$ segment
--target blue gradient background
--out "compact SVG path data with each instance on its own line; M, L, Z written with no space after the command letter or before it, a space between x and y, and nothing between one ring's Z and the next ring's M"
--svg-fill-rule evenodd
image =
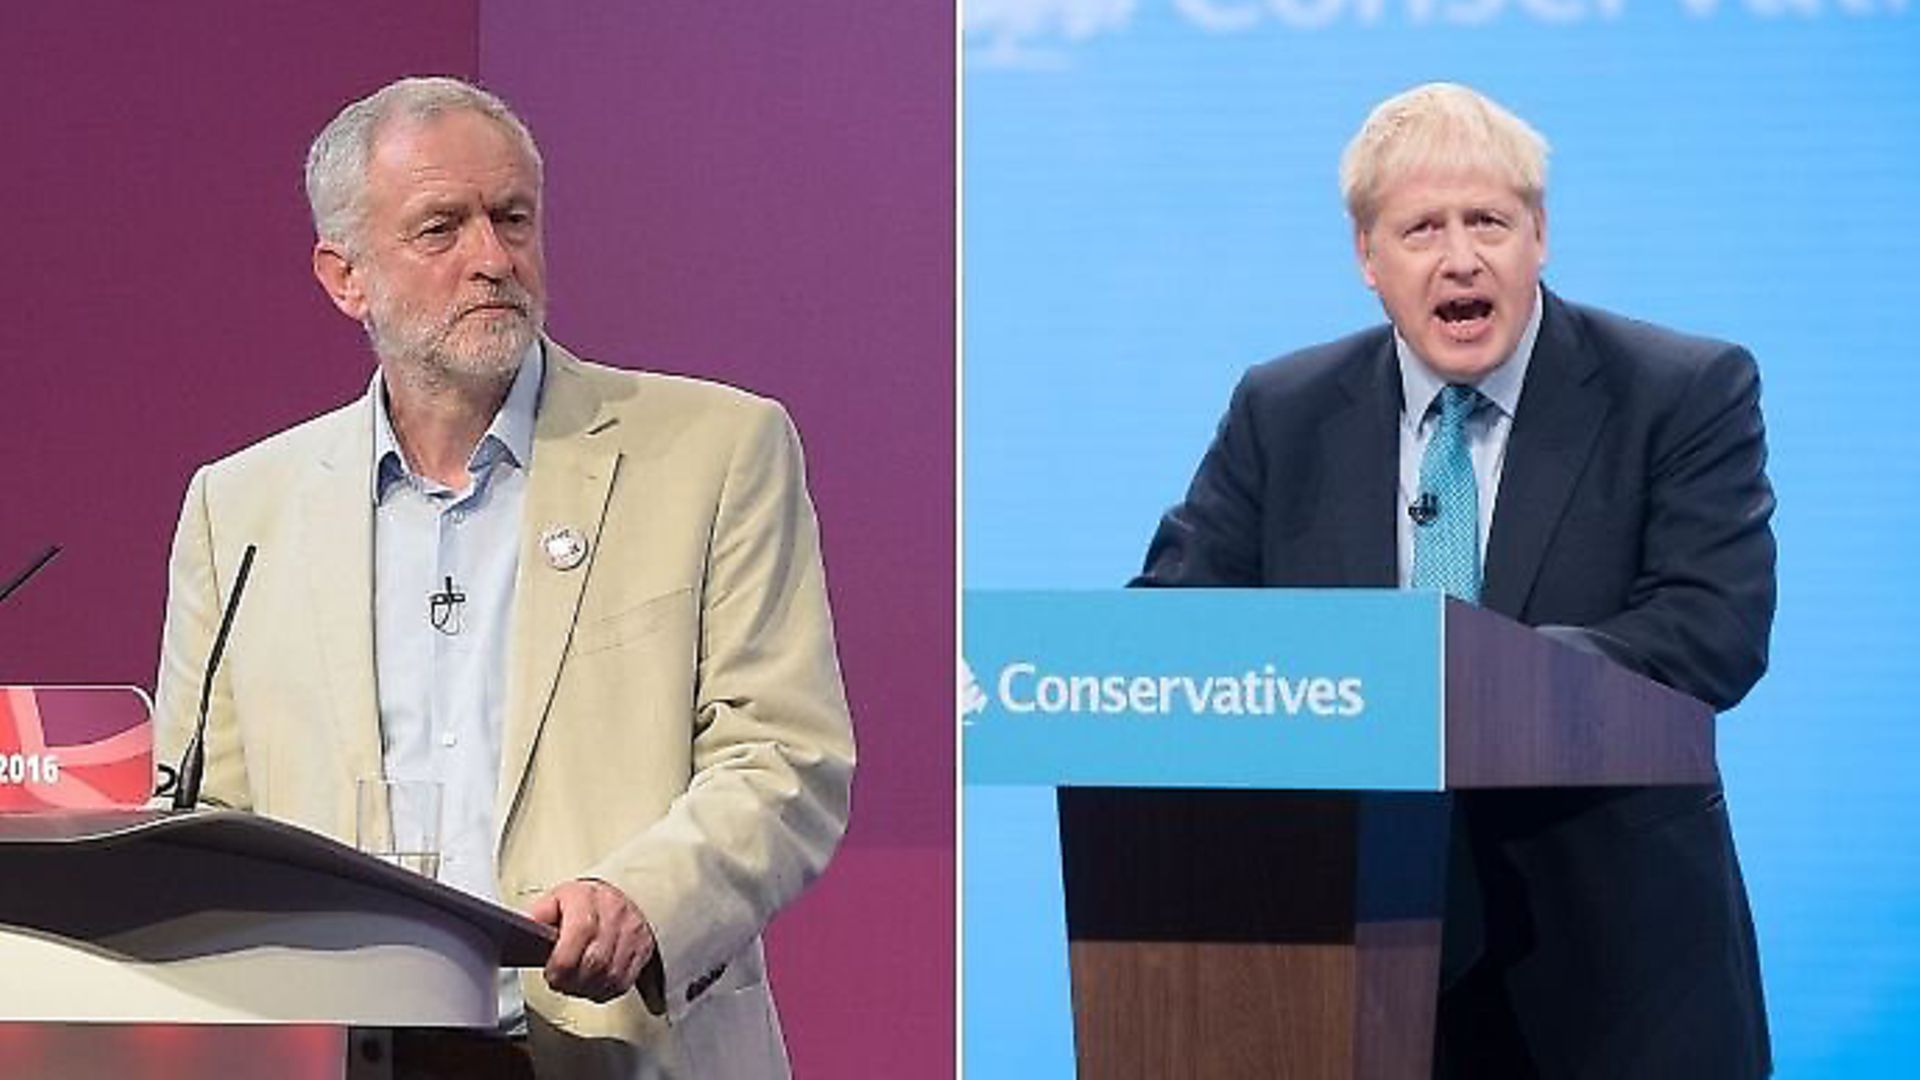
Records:
M1547 283L1569 298L1748 345L1760 360L1778 506L1782 590L1771 674L1722 725L1721 754L1761 939L1779 1077L1920 1076L1920 810L1910 796L1920 771L1920 713L1913 690L1920 590L1920 419L1915 416L1920 291L1920 10L1892 0L1715 3L1702 15L1677 0L1572 5L1579 17L1557 24L1510 3L1476 26L1448 21L1456 5L1384 1L1371 22L1343 1L1323 28L1293 28L1258 2L1214 5L1253 14L1244 30L1208 31L1177 0L1002 2L969 8L964 91L964 552L968 588L1079 588L1117 585L1134 572L1158 515L1181 495L1240 372L1250 363L1380 321L1380 308L1358 279L1334 174L1340 149L1376 101L1417 82L1446 78L1478 86L1529 120L1552 142ZM966 1050L969 1076L1068 1074L1047 1027L1066 1005L1056 898L995 860L1009 852L1047 887L1051 797L966 793ZM975 954L987 939L1027 949L1023 979ZM1036 1016L1032 1031L976 1025L989 996L1000 1013Z

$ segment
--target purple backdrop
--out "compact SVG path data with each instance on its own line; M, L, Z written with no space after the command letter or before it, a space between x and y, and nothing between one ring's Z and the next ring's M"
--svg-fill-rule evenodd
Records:
M0 327L4 424L0 575L56 540L68 551L0 612L0 681L126 681L151 686L164 593L164 554L185 481L195 465L359 392L372 364L358 330L330 308L305 267L310 238L298 176L306 139L346 100L401 74L439 72L477 78L510 99L532 123L548 161L551 329L574 349L608 362L716 377L784 399L804 435L862 757L853 829L831 873L774 926L774 975L800 1076L938 1076L952 1073L953 995L953 15L950 3L829 0L810 5L570 4L563 9L483 0L315 5L237 0L181 6L124 1L28 6L12 14L0 77L17 130L0 186L26 228L4 275L17 316Z

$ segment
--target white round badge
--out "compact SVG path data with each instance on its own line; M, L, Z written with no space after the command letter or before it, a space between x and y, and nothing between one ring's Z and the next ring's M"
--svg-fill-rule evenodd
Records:
M550 528L541 535L540 544L548 563L557 570L565 571L574 569L583 563L588 553L588 544L584 535L578 530L569 526Z

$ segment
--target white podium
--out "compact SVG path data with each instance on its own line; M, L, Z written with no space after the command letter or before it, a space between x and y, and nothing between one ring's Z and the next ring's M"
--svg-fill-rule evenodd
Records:
M513 912L365 855L330 839L272 819L231 811L120 810L0 816L0 971L0 1022L35 1025L198 1025L257 1043L261 1026L390 1027L491 1027L496 1021L496 972L503 967L541 967L552 945L552 930ZM39 1041L58 1058L62 1040L49 1033ZM344 1033L321 1053L344 1057ZM59 1076L92 1075L62 1067Z

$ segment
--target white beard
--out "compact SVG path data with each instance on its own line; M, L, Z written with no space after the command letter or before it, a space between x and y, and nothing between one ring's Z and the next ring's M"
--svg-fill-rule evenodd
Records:
M366 284L369 309L363 323L376 353L386 366L432 386L451 380L507 381L517 370L519 362L539 334L544 322L544 307L525 289L513 281L502 283L481 294L465 297L444 313L430 314L408 307L389 296L377 275L369 275ZM475 304L504 302L514 305L520 310L470 313Z

